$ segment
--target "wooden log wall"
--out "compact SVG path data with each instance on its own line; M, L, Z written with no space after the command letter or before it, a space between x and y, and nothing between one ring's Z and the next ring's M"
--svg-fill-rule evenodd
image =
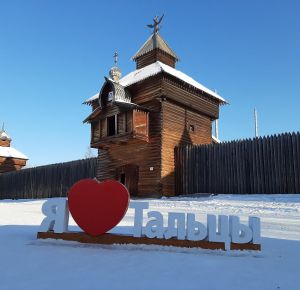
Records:
M117 179L117 173L120 168L126 165L133 165L138 166L138 196L158 196L162 195L160 182L161 178L161 117L160 112L161 103L157 99L143 104L150 110L148 125L149 123L149 142L142 141L135 138L132 138L125 143L121 142L122 144L114 143L116 144L111 144L107 150L100 149L98 155L98 161L97 176L98 180L102 181L106 179ZM131 191L129 188L131 195L137 195ZM152 166L153 170L149 170Z
M12 158L0 157L0 174L3 173L17 171L19 170L26 165L27 160L16 158Z
M5 147L10 147L11 141L12 140L1 140L0 138L0 146Z
M246 194L251 194L260 193L269 194L300 193L300 133L298 132L257 138L249 140L226 142L220 144L193 146L175 147L175 188L176 194L211 193Z
M161 62L166 64L174 68L175 68L176 60L175 58L159 49L156 49L143 55L136 59L136 68L139 69L151 64L157 61L161 61Z
M135 134L138 134L148 136L149 121L149 114L150 113L139 110L134 109L136 110L133 110L133 130Z
M162 82L163 86L163 94L169 99L176 102L182 106L195 111L199 113L210 117L213 119L219 118L219 105L218 101L211 99L213 98L208 98L204 92L200 92L199 90L187 89L187 87L179 83L181 82L176 80L171 76L165 75Z
M177 146L199 144L211 144L212 142L211 120L210 118L187 109L173 102L167 100L162 102L163 127L162 128L162 175L163 191L164 195L172 196L175 194L174 189L174 148ZM190 129L192 125L193 130Z
M0 199L27 199L57 197L66 196L69 189L74 183L81 179L88 178L94 178L96 175L96 166L97 158L90 158L81 160L43 166L25 169L15 172L0 174Z

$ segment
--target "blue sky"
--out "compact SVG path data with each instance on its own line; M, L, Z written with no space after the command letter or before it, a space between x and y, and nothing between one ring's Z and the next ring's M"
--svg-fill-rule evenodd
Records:
M256 1L176 1L172 0L158 1L30 1L0 1L0 122L4 121L8 132L13 139L13 146L29 156L32 166L83 158L89 145L90 135L90 127L81 122L90 112L90 107L82 105L83 101L97 92L101 87L104 79L113 63L112 55L116 49L119 53L119 65L124 75L136 68L130 59L149 36L151 31L146 27L155 15L165 14L161 34L180 58L177 68L211 89L217 89L218 93L229 101L230 105L221 108L220 121L220 139L227 140L254 137L253 108L257 108L258 112L260 136L290 131L298 131L300 122L300 34L300 1Z

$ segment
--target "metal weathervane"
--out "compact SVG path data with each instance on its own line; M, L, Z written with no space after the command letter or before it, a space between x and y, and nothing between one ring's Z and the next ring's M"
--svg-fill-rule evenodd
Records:
M155 33L159 31L161 27L159 25L161 22L164 16L164 13L160 18L157 16L156 15L154 19L153 17L153 22L155 23L151 24L148 24L147 27L152 28L153 28L153 33Z
M114 62L116 66L118 62L118 52L115 52L113 56L114 58Z

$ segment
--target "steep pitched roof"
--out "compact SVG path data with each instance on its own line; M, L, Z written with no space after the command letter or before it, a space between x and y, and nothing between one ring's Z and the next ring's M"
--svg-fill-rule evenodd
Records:
M0 139L3 140L11 140L11 139L7 133L3 130L1 130L0 133Z
M108 79L112 85L114 90L115 96L114 95L115 101L117 101L131 102L131 95L130 93L125 87L118 83Z
M83 104L88 104L97 99L100 97L103 89L106 85L108 83L110 84L114 92L115 96L115 100L118 101L131 102L131 95L129 91L123 86L119 83L112 80L113 79L107 78L105 76L105 82L102 87L99 93L96 94L85 101L84 100Z
M172 56L177 60L178 60L178 58L174 51L173 51L161 36L160 36L158 32L156 32L151 35L143 45L132 58L134 60L135 60L141 56L155 49L159 49Z
M7 134L4 128L4 124L3 122L2 128L0 132L0 140L11 140L10 136Z

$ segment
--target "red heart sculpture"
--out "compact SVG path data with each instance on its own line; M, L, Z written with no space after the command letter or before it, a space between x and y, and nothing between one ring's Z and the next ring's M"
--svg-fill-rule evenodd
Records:
M113 180L108 180L103 182L99 182L93 179L83 179L73 185L68 194L68 203L70 212L73 218L80 228L87 233L93 236L98 236L108 231L117 225L122 219L127 212L129 201L129 194L127 188L122 184Z

